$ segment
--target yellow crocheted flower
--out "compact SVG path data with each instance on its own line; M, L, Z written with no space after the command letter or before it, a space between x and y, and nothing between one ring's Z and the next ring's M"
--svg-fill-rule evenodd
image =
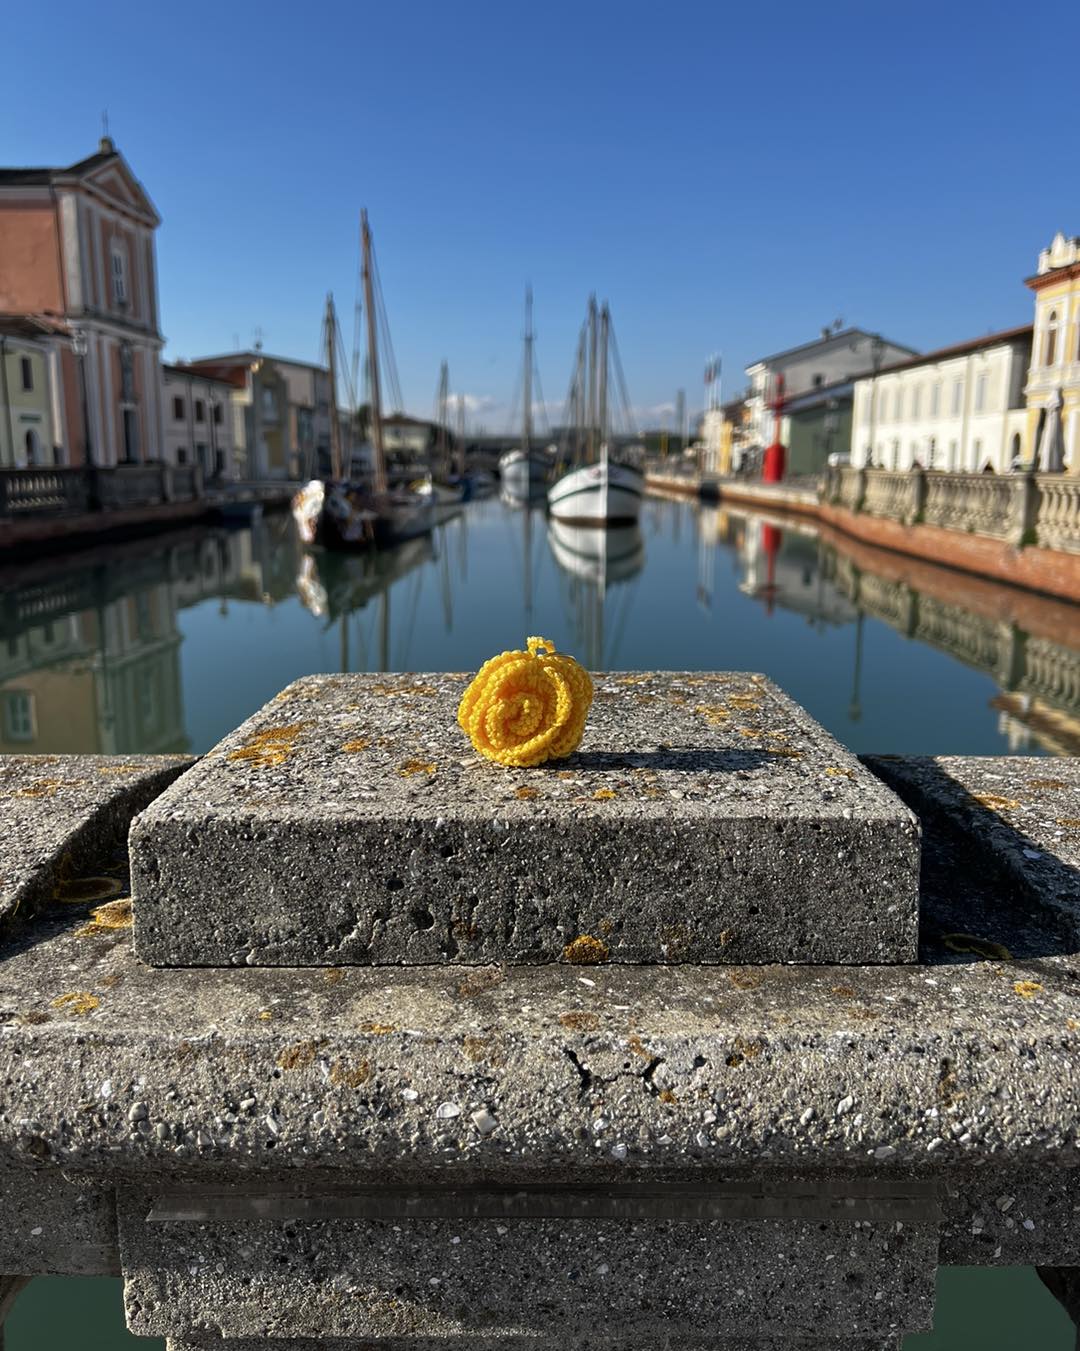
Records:
M557 653L553 643L540 637L528 637L526 651L506 651L488 660L470 683L459 705L458 721L479 754L509 767L529 767L570 755L580 743L594 690L588 672L569 656Z

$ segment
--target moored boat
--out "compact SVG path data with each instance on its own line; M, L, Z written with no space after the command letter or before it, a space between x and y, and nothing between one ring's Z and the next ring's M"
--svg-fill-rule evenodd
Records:
M585 465L567 472L548 492L549 513L553 519L572 525L595 526L632 524L638 521L644 492L644 475L636 465L612 460L605 445L598 463Z

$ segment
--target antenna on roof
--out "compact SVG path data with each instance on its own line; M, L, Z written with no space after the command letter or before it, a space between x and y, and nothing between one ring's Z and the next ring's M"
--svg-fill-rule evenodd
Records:
M261 352L263 345L263 330L261 325L257 325L254 331L254 351Z
M108 112L107 108L102 110L102 135L99 144L99 149L100 153L112 153L115 147L110 135L109 129Z

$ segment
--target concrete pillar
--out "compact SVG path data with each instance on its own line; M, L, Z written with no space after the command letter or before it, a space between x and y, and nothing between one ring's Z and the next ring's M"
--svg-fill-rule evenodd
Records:
M1014 476L1013 482L1014 486L1012 509L1012 517L1009 530L1009 542L1018 547L1035 542L1035 529L1038 512L1040 493L1037 477L1032 472Z

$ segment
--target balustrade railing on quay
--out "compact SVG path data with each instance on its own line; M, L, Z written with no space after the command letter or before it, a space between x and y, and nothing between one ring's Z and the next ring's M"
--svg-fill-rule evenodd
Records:
M1036 538L1041 546L1075 553L1080 552L1080 477L1047 474L1039 479L1039 497L1035 517Z
M825 504L843 507L849 511L910 524L924 524L1001 540L1020 546L1029 545L1080 553L1080 477L1057 475L958 473L923 470L891 471L841 466L826 469L819 483L819 498Z
M0 516L21 517L32 515L87 511L90 499L90 487L85 473L81 469L35 468L0 470Z
M34 467L0 470L0 518L21 519L51 515L71 515L99 511L112 511L166 503L189 502L203 497L203 478L201 469L197 465L173 466L158 461L111 467Z

